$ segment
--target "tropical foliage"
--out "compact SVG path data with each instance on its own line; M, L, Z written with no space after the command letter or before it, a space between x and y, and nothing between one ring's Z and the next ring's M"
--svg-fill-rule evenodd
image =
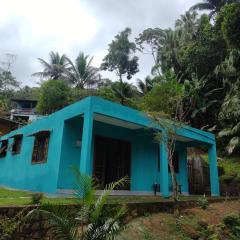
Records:
M127 79L131 79L133 75L139 71L138 66L138 58L135 54L136 50L136 44L133 42L129 42L129 37L131 33L131 29L130 28L126 28L125 30L116 35L114 40L109 44L109 53L105 56L101 65L101 68L104 70L114 71L118 77L120 82L124 81L123 80L123 76L126 75Z
M24 87L19 90L19 84L11 72L11 64L5 64L5 70L0 69L0 98L6 111L10 109L9 99L15 96L22 98L40 99L38 108L41 113L49 113L90 95L96 95L129 106L142 109L143 106L170 114L173 108L167 109L159 102L162 98L158 95L158 91L164 96L173 96L171 86L165 90L166 81L170 85L176 82L182 86L184 90L183 112L186 113L186 121L194 127L212 131L217 134L220 148L231 154L240 150L239 137L239 131L240 111L239 107L240 85L240 33L239 29L240 19L240 3L236 0L230 1L218 1L204 0L192 7L177 19L173 28L163 29L159 27L144 29L133 41L131 29L127 28L117 34L108 47L108 51L99 68L93 66L93 58L81 51L74 61L64 54L62 55L56 52L51 52L49 61L39 59L43 70L33 75L39 76L44 80L60 81L65 90L52 93L51 100L56 97L57 101L49 101L47 106L42 104L43 92L50 93L46 89L44 83L34 88ZM143 54L149 54L152 58L151 75L141 79L133 79L135 75L140 69L138 61ZM100 76L100 71L110 71L116 74L115 79L105 79ZM210 12L201 14L202 9ZM58 107L54 104L59 101Z
M79 200L80 208L78 212L73 216L68 212L66 208L54 206L49 204L42 205L40 209L36 209L29 212L22 222L23 224L41 216L48 218L51 224L52 233L55 237L55 239L78 240L98 240L113 239L119 232L125 228L124 224L121 220L127 210L123 207L110 208L108 210L105 205L112 190L119 188L126 183L126 178L121 179L117 182L109 183L98 198L96 198L94 186L95 184L93 179L89 176L81 173L77 168L73 168L76 175L76 189L75 195Z
M202 2L200 2L191 7L192 10L209 10L210 12L209 16L211 17L213 16L221 10L221 8L227 4L233 3L235 2L239 2L236 0L205 0Z
M42 114L49 114L62 108L69 102L70 90L70 89L64 80L49 80L47 81L46 81L42 84L38 103L37 107L37 111Z
M100 75L98 72L99 70L95 67L91 66L91 65L93 58L92 56L89 60L89 56L84 54L83 52L80 52L74 63L70 60L72 59L67 58L67 62L69 63L69 67L66 71L66 79L77 88L83 89L86 87L88 88L97 84L101 79Z
M39 72L33 74L33 76L37 76L42 78L45 79L49 79L56 80L63 79L65 71L67 67L67 60L66 55L60 55L57 51L56 53L52 52L50 52L49 57L49 62L46 61L41 58L38 58L39 61L43 68L43 71Z

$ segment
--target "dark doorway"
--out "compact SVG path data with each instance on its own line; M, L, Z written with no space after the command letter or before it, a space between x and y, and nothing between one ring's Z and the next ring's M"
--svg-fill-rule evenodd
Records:
M105 185L118 180L126 176L130 177L131 152L131 146L130 142L126 141L109 138L98 136L95 137L94 166L94 177L95 177L100 189L104 189ZM128 183L127 185L120 189L123 190L129 190L130 187Z

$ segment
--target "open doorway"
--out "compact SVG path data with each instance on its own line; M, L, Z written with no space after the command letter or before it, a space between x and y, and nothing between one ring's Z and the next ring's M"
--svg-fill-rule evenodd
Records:
M94 171L93 173L96 180L99 185L99 188L102 189L109 183L114 182L126 176L130 177L131 153L131 146L130 142L121 140L104 137L100 136L95 136L94 153ZM120 190L129 190L130 188L129 183Z

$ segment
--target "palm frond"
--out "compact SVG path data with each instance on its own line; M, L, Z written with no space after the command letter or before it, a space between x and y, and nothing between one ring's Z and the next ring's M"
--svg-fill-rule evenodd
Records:
M69 218L67 217L67 213L63 214L63 212L61 212L61 216L58 216L50 211L38 209L33 209L35 210L30 211L24 218L22 222L23 223L31 222L35 220L37 220L41 218L45 218L49 220L49 224L51 225L52 233L55 235L56 239L71 240L77 240L76 231L74 225L72 221L69 221Z
M78 168L76 167L72 167L72 171L74 172L76 179L76 185L77 189L75 193L76 196L83 201L84 205L86 205L90 207L94 202L95 200L95 191L93 187L94 185L94 180L88 175L80 172Z
M190 11L199 10L214 10L214 7L211 3L205 2L201 3L198 3L194 5L190 8Z
M102 211L104 205L106 204L107 200L107 199L113 190L125 185L127 181L127 179L129 178L125 177L115 182L111 183L107 185L97 200L94 205L94 210L91 214L91 218L94 220L97 220L99 217Z
M235 148L240 146L240 137L233 137L229 142L226 148L229 154L232 154Z
M226 129L224 129L219 132L218 135L219 137L223 137L231 135L231 131L232 132L230 128Z

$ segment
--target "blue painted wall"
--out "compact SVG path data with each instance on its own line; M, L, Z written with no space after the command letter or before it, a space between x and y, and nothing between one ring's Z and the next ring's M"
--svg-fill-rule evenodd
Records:
M15 188L35 191L39 191L52 193L56 192L59 178L60 159L62 148L62 144L64 125L65 120L78 116L84 113L90 104L90 98L86 98L80 102L76 103L53 114L38 120L26 126L12 132L4 136L0 137L0 140L7 139L16 134L23 134L23 140L20 154L12 155L11 149L7 152L7 156L3 158L0 158L0 185ZM27 136L41 130L51 130L49 145L47 163L31 164L34 141L34 137L29 137ZM61 167L61 173L63 172Z
M72 167L76 167L79 168L80 166L81 148L82 147L77 145L77 141L81 141L82 139L83 120L83 116L79 116L69 120L65 121L62 142L61 155L59 168L58 189L72 189L75 184L75 177L73 173Z
M3 158L0 158L0 185L4 185L15 188L37 191L53 192L55 191L58 177L58 167L60 155L60 148L62 135L62 122L57 121L57 119L52 119L52 121L48 121L48 118L45 118L25 127L14 132L14 134L19 133L23 133L23 139L20 154L12 155L11 151L7 151L7 156ZM38 129L47 129L51 130L51 132L49 144L48 159L47 163L37 164L31 164L32 154L34 142L34 137L27 136L40 130ZM10 147L12 140L11 138L9 145Z
M152 185L156 182L165 181L165 179L160 179L161 175L157 170L157 150L159 146L153 142L152 136L148 134L145 130L133 130L93 121L93 114L97 113L141 125L144 127L153 127L150 120L141 112L134 110L130 108L95 97L88 97L57 112L45 118L36 121L26 126L0 138L0 140L8 138L18 133L23 133L23 140L21 153L17 155L12 155L10 150L5 158L0 158L0 185L23 189L48 192L55 192L59 188L70 188L74 179L69 169L69 165L78 165L80 169L87 173L92 173L92 168L94 141L94 136L99 135L127 140L131 142L132 146L131 177L132 181L131 190L140 191L152 191ZM194 144L207 144L210 148L209 154L211 161L210 167L212 168L211 174L211 178L214 194L218 195L218 177L216 165L216 152L215 139L214 135L186 126L179 129L179 136L192 138ZM48 159L46 163L36 164L31 164L32 153L33 149L34 137L27 136L41 130L51 130L48 155ZM183 188L187 191L188 187L186 183L186 155L185 148L180 148L181 156L181 173L178 177L181 185L183 183ZM83 137L82 148L77 148L75 142ZM158 126L153 126L160 130L162 129Z

